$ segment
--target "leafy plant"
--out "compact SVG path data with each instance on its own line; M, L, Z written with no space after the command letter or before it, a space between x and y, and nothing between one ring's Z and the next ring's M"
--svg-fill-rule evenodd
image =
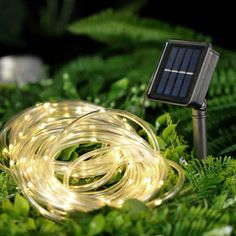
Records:
M0 172L0 235L168 235L180 236L185 235L197 235L211 236L236 235L235 227L236 223L235 211L236 207L236 172L235 147L236 129L235 123L236 105L236 82L236 53L221 49L217 49L221 52L221 58L208 93L208 117L209 151L214 155L203 161L195 160L191 147L191 113L189 109L175 107L149 101L145 99L146 89L151 76L154 70L164 42L168 37L177 38L208 41L209 37L194 32L186 28L173 27L153 19L143 19L132 13L128 12L129 7L135 10L139 7L131 4L119 11L108 10L69 25L70 32L77 34L84 34L103 43L104 47L93 55L80 57L66 63L52 75L53 80L45 79L35 84L30 84L20 88L14 85L0 85L0 124L2 125L14 115L25 108L38 102L68 99L81 99L105 106L125 109L141 116L153 126L161 151L165 157L181 164L186 174L186 181L180 193L173 199L154 209L148 208L142 202L132 199L124 203L122 209L115 209L107 207L91 213L73 212L64 222L56 223L41 217L34 209L30 208L28 201L18 193L15 185L8 173ZM72 161L87 151L99 148L98 144L86 144L67 148L58 154L57 158L64 161ZM170 181L166 184L165 188L171 187L178 176L172 171ZM114 175L114 182L122 176ZM7 161L0 156L0 163ZM138 134L145 137L141 129ZM83 181L91 182L92 178Z
M167 38L172 38L174 37L179 38L183 36L187 39L192 39L196 37L199 39L202 38L206 39L208 37L201 36L200 34L198 35L193 31L189 29L177 28L170 30L172 28L170 26L164 23L153 20L145 19L141 19L135 15L127 11L122 11L116 12L110 9L100 13L74 23L69 26L70 31L76 34L85 34L90 36L102 42L110 43L122 39L130 40L135 42L156 42L164 40Z
M41 9L40 19L41 29L42 29L44 33L54 35L60 35L64 33L69 20L74 6L76 1L72 0L63 0L61 5L59 0L48 0L46 1L46 5L45 7Z

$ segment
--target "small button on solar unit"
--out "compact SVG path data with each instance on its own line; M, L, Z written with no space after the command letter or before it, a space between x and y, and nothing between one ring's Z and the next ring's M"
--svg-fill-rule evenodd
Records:
M211 44L202 42L196 42L173 40L169 40L166 44L156 71L153 76L148 92L148 98L161 101L162 102L180 105L184 106L201 107L204 101L210 82L213 73L219 57L218 53L212 49Z
M184 106L188 106L192 107L193 129L193 138L196 156L200 159L203 159L207 157L207 145L206 122L206 111L207 103L205 99L212 76L219 58L219 54L213 50L211 44L203 42L197 42L174 40L169 40L166 44L159 63L151 81L148 91L148 98L162 102Z

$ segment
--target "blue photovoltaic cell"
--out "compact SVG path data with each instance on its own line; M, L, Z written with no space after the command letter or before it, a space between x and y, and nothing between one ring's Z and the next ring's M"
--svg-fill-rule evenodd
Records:
M180 67L184 57L186 49L184 48L180 48L176 57L176 59L174 65L173 64L172 70L176 70L178 71ZM166 95L170 95L175 81L177 76L178 76L178 73L175 73L171 72L171 74L170 74L168 82L164 91L165 96ZM166 69L170 69L171 68L166 67Z
M173 89L172 94L174 96L178 96L181 87L185 78L186 74L178 74L177 77L176 82ZM187 71L191 56L192 56L193 51L194 50L190 49L186 52L184 60L181 66L180 71Z
M188 89L189 88L192 76L188 75L186 75L182 86L181 89L179 96L181 97L185 97L187 95Z
M157 88L157 92L158 94L162 94L162 93L164 89L170 73L165 71L164 71L161 77L161 79ZM167 68L172 68L172 66L176 58L177 53L179 48L175 47L173 47L170 53L169 58L166 65Z
M173 47L170 51L169 57L166 65L163 70L156 92L161 95L177 97L178 96L182 98L187 96L188 91L197 66L201 50L199 49L194 49L185 47L181 48Z
M178 74L175 84L173 88L173 90L171 95L174 96L178 96L178 95L180 91L180 89L182 85L186 75L184 74Z
M195 72L198 61L200 55L200 51L199 49L195 49L193 52L192 57L190 63L188 67L188 71L193 73ZM179 96L181 97L185 97L187 94L191 81L193 74L192 76L186 75L184 79L183 85L182 85Z
M199 56L200 52L200 51L199 49L195 49L193 53L189 67L188 66L188 71L193 72L195 71Z

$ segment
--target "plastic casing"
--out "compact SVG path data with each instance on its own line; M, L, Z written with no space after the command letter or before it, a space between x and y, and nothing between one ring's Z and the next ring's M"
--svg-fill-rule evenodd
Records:
M175 40L168 40L165 46L155 72L153 75L149 86L147 95L149 99L160 101L166 103L184 106L196 107L201 107L205 99L210 83L211 79L219 58L219 53L212 49L211 43L189 41ZM174 46L176 47L201 48L201 54L198 62L196 68L187 96L184 98L175 97L171 96L166 96L155 93L162 72L165 67L169 54L170 49Z

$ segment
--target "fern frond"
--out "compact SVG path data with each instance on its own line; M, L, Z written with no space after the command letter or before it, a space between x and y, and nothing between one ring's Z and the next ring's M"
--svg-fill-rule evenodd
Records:
M196 207L193 206L189 208L186 208L179 206L178 209L175 214L176 222L171 233L171 235L176 236L180 236L184 235L189 236L196 236L203 235L203 233L210 229L212 229L212 226L216 224L220 225L224 224L224 220L220 211L215 209L200 206ZM188 223L191 222L191 224Z
M208 144L208 148L209 152L210 153L214 155L219 155L221 151L234 144L235 144L236 138L236 127L235 127L231 129L226 129L222 132L217 134L219 135L217 136L213 136Z
M227 70L225 69L217 69L217 70L214 75L212 80L208 95L209 97L209 98L217 96L228 95L230 95L235 94L236 90L236 70L231 68L230 66Z
M217 227L216 227L204 233L203 236L228 236L232 235L233 229L234 228L230 225L223 225L225 226Z
M201 201L208 198L208 203L214 203L214 197L222 191L219 186L223 185L223 183L225 176L230 174L228 169L231 169L232 162L230 158L226 157L212 158L214 157L209 156L207 160L203 161L197 160L192 161L189 165L185 166L187 179L188 179L192 186L196 195L192 202Z
M126 11L122 11L116 12L110 9L104 11L100 13L81 20L77 22L73 23L68 27L69 31L75 34L84 34L103 42L109 43L113 43L113 40L120 38L131 40L137 42L151 42L149 41L157 42L165 40L172 38L199 39L209 41L209 37L204 36L197 34L193 31L189 29L178 27L174 28L165 23L155 20L139 18L139 17L131 13Z
M208 94L208 97L211 98L224 95L231 95L235 94L236 88L236 53L235 53L231 51L227 51L220 48L218 50L220 53L220 59L217 65L216 71L214 74Z
M234 144L226 148L219 153L219 155L225 155L236 151L236 144Z
M220 113L221 110L229 109L229 111L235 108L236 106L236 94L229 94L231 95L223 96L217 96L213 98L209 99L208 104L208 111L213 114L213 111L216 115L216 113Z
M209 153L216 155L218 155L219 152L232 145L236 143L236 128L235 124L236 114L236 94L229 94L231 95L217 97L217 96L208 100L207 121L208 137L209 145ZM175 121L179 121L179 130L186 135L190 135L192 132L192 121L191 110L188 108L180 108L173 106L169 106L168 108L172 117L173 117Z

